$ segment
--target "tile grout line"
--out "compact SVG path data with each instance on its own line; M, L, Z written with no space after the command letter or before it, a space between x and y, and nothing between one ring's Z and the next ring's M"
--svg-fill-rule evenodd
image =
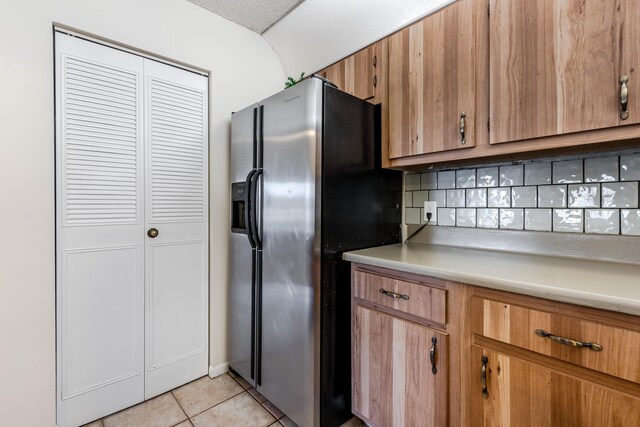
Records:
M231 396L224 400L195 414L192 416L187 415L190 420L193 418L198 416L205 412L222 404L240 395L245 392L249 393L248 392L248 391L243 389L242 391L232 396Z

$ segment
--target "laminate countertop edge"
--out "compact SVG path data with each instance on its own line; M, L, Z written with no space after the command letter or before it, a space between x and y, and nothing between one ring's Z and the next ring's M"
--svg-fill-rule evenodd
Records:
M640 315L640 266L624 264L538 255L533 255L415 243L403 243L347 252L343 253L343 259L352 262L440 278L493 289L506 291L563 302L635 315Z

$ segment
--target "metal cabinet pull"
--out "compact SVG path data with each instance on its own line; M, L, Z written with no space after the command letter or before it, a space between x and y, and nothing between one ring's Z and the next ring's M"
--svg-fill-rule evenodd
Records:
M372 80L373 84L374 89L376 86L377 88L377 75L374 75Z
M156 238L158 236L159 232L156 228L150 228L147 233L148 237L152 238Z
M573 347L585 347L590 349L594 351L602 351L603 348L599 344L590 342L584 342L573 340L571 339L553 335L552 334L541 329L535 330L535 334L539 336L544 338L548 338L560 344Z
M482 358L481 380L482 386L482 394L484 399L488 399L489 394L488 392L486 379L487 373L487 369L488 359L486 355L483 355Z
M377 57L378 56L374 55L372 61L373 68L374 67L378 66L377 65Z
M459 129L461 137L461 144L466 144L466 139L465 132L466 122L465 120L466 116L465 112L462 112L460 116Z
M396 299L400 299L409 300L409 296L405 294L401 294L390 291L388 291L380 287L379 292L388 296Z
M430 351L430 360L432 367L432 372L434 375L437 374L436 359L436 353L437 349L436 346L437 342L437 338L435 336L431 339L432 345Z
M621 107L620 118L625 121L629 116L628 109L628 89L627 84L628 80L628 76L626 74L621 76L620 81L621 86L620 95L620 99Z

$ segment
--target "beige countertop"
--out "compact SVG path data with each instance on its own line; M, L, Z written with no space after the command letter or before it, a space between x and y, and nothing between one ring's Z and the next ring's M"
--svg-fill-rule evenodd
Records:
M636 315L640 315L640 266L627 264L505 252L432 245L420 243L405 243L347 252L343 255L343 260L441 278L489 288L507 291L560 301Z

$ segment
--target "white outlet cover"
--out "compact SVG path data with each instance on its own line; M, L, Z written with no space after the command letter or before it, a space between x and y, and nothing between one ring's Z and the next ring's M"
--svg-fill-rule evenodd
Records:
M429 224L432 225L436 225L437 223L437 202L435 201L425 201L424 204L424 208L423 221L426 222L428 221L427 217L427 213L432 213L430 221L429 219Z

